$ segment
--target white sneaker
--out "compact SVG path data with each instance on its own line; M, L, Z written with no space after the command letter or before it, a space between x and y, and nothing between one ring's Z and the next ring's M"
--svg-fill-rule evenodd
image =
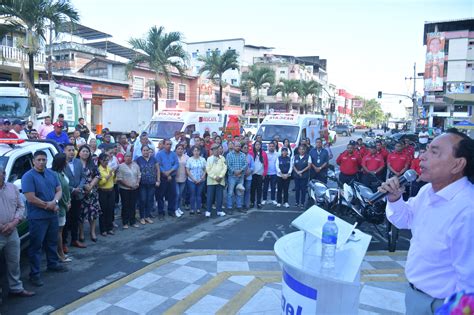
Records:
M177 212L178 212L182 215L185 213L179 208L178 207Z
M289 208L290 207L288 203L287 202L282 205L286 208Z
M263 200L261 204L261 205L265 205L266 204L266 200Z
M276 204L277 207L281 207L281 204L279 203Z
M274 200L273 200L270 202L274 205L278 205L278 203Z
M178 218L182 216L182 215L177 209L175 212L175 216Z
M222 217L226 215L226 213L222 211L221 212L217 212L217 215L220 217Z
M211 217L211 213L207 211L205 213L205 217L209 217L207 218Z

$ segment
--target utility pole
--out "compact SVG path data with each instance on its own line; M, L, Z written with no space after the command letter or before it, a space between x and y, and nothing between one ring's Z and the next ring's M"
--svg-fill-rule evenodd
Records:
M413 104L413 121L411 127L411 131L414 132L416 131L416 127L418 120L418 112L416 96L416 63L414 63L413 84L413 99L412 97Z

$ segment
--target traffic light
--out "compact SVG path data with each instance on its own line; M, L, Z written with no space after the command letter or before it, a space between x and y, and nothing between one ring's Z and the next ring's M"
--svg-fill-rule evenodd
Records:
M382 91L378 91L378 99L381 99L383 94Z
M330 111L334 113L335 111L335 102L333 102L335 101L331 102L330 107Z

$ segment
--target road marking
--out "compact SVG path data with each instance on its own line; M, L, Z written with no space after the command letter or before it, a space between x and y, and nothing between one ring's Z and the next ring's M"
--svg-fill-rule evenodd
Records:
M265 231L262 235L258 241L261 242L262 242L266 239L268 238L273 239L271 238L275 239L276 242L279 238L273 231Z
M203 232L200 232L184 240L184 242L189 242L187 243L193 242L211 233L206 231L201 231Z
M231 219L228 219L219 223L220 224L216 224L216 226L221 227L223 227L231 224L237 221L238 221L238 220L234 218L229 218Z
M53 306L49 305L45 305L32 311L27 314L30 315L39 315L48 314L55 310L55 309Z
M117 272L115 273L110 275L93 283L78 290L79 292L84 293L90 293L118 279L127 275L125 272Z

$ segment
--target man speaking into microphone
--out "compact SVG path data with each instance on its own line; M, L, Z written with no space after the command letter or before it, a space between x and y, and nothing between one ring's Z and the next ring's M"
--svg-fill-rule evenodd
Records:
M397 227L403 229L411 229L412 235L405 270L406 276L409 283L405 296L406 312L409 315L433 314L436 309L443 304L443 300L455 292L461 291L474 292L474 144L474 140L454 129L449 129L446 133L436 137L428 147L427 151L420 156L421 180L429 183L422 187L416 197L410 198L406 203L401 197L404 189L400 186L398 177L389 178L378 190L387 194L388 199L386 213L388 220Z

